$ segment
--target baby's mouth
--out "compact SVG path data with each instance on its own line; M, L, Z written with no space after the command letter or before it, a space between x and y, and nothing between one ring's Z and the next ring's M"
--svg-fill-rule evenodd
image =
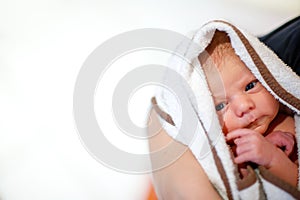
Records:
M255 130L259 125L259 121L260 120L256 119L250 123L246 128L253 130Z

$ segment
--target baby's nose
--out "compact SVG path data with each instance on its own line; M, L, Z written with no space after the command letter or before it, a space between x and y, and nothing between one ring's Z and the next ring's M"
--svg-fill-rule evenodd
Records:
M233 101L232 103L233 109L235 113L238 117L242 117L247 113L255 108L255 105L253 99L247 94L238 94L240 95L236 95L232 100Z

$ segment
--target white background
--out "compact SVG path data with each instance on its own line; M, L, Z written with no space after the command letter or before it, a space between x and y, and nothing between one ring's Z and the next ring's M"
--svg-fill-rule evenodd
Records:
M160 28L172 30L184 34L199 27L210 19L225 19L257 35L264 34L292 18L300 14L300 0L212 0L208 1L200 0L151 0L135 0L131 1L103 0L61 0L16 0L8 1L0 0L0 7L0 186L0 200L43 200L61 199L86 200L103 199L144 200L149 181L148 175L131 175L120 173L105 167L96 161L84 148L77 133L73 118L72 101L75 80L81 66L89 54L100 44L110 38L125 31L141 28ZM145 113L137 112L135 116L134 110L143 109L144 103L134 103L135 109L131 107L131 115L140 118L145 118ZM122 149L131 146L130 151L144 151L146 146L127 144L123 140L115 140L119 142L123 141ZM98 111L97 115L111 117L111 113ZM111 127L116 128L112 122ZM146 102L141 97L141 102Z

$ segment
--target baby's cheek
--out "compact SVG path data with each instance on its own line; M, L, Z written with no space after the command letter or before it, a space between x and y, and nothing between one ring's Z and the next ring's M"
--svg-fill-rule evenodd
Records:
M219 121L221 125L224 123L224 116L219 112L217 112L218 118Z

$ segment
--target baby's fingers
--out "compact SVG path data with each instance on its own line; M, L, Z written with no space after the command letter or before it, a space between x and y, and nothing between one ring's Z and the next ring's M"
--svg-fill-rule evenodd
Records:
M234 158L234 162L237 164L239 164L254 160L253 153L249 152L251 151L246 151Z
M237 138L250 134L254 133L256 132L250 129L237 129L233 131L228 133L226 136L226 140L229 141L234 139Z

